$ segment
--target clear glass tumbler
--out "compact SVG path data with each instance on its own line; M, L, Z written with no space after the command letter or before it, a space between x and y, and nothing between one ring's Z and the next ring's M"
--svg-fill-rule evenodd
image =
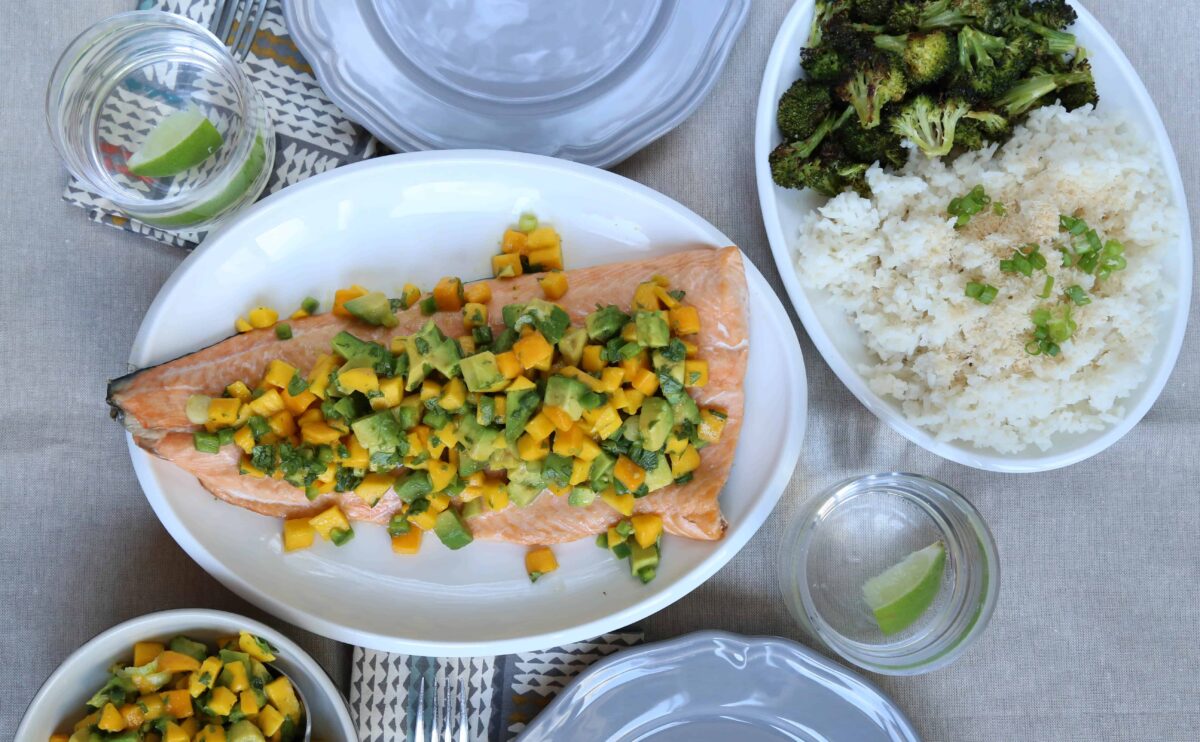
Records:
M69 170L92 190L120 210L148 224L169 229L199 230L209 228L226 216L256 199L266 184L274 158L275 136L265 103L224 45L204 27L182 16L156 11L134 11L113 16L86 30L68 46L53 71L46 97L46 114L53 141ZM202 117L209 121L194 139L186 134L203 123ZM148 152L158 152L162 157L144 165Z

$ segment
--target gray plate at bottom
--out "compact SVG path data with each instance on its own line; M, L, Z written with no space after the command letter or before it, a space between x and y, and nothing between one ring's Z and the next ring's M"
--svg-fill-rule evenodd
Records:
M748 742L794 740L809 742L860 742L891 741L918 742L918 736L902 712L874 686L847 669L794 642L774 637L744 637L729 633L708 631L625 651L596 663L573 682L524 730L519 742L568 739L673 742Z

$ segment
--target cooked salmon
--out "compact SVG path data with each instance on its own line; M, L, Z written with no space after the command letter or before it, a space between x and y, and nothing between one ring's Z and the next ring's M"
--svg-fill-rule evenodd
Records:
M343 329L367 340L388 344L393 336L415 333L428 319L415 306L397 313L398 327L374 327L330 313L290 321L294 338L280 342L271 329L249 331L169 362L129 374L109 383L108 402L140 447L191 472L207 490L227 502L263 514L291 518L312 515L337 503L351 520L387 523L401 502L391 491L371 508L354 493L328 493L308 501L303 491L281 480L243 476L239 472L240 449L227 445L217 455L195 451L185 404L192 395L220 396L231 381L259 379L270 361L278 358L300 369L308 369L329 349L332 338ZM571 315L572 323L581 323L597 305L617 304L627 308L636 286L656 274L668 277L673 288L681 288L699 312L701 331L692 339L709 365L709 381L705 387L690 390L699 405L721 409L729 416L720 440L701 451L701 463L689 483L662 488L636 501L636 512L661 514L665 531L692 539L720 539L726 526L717 499L732 466L743 414L743 381L748 353L748 314L745 275L740 251L735 247L719 249L697 249L649 259L567 271L570 289L558 303ZM528 506L487 512L471 517L469 527L476 538L526 544L553 544L571 541L603 531L623 517L600 499L585 507L569 506L567 499L545 491ZM489 324L502 330L501 307L543 296L534 274L511 279L490 280ZM459 312L439 312L431 318L451 338L462 333L462 318Z

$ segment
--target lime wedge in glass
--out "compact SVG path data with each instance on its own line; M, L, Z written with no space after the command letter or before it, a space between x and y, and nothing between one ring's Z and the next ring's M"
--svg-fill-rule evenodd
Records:
M945 564L945 545L940 541L909 555L901 561L865 583L862 590L867 603L873 612L878 626L885 635L893 635L912 625L931 605L939 592Z
M153 217L141 215L137 217L145 223L165 228L185 228L210 221L244 196L255 183L266 164L266 150L263 138L260 133L256 137L249 154L227 185L214 196L184 211Z
M133 175L151 177L164 177L178 174L200 163L212 155L223 144L223 138L213 123L197 110L191 109L173 113L157 124L147 136L140 149L127 162L129 170Z

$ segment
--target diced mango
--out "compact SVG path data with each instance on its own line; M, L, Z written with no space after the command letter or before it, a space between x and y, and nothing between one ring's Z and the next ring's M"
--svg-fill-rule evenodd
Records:
M632 515L635 502L635 498L632 492L623 494L618 494L611 488L601 493L601 499L615 510L623 515L628 516Z
M296 368L281 360L275 359L269 363L263 378L264 382L281 389L286 388L296 373Z
M140 667L147 664L155 659L165 650L165 646L161 643L153 642L137 642L134 646L134 658L133 662L134 666Z
M643 368L636 371L631 382L633 389L641 393L645 396L652 396L658 388L659 384L657 376L653 372Z
M572 470L569 482L572 486L580 484L588 480L590 472L590 462L581 458L575 458L572 463Z
M546 458L550 451L550 441L547 439L536 440L527 433L521 435L517 441L517 446L518 456L524 461L537 461Z
M439 405L445 410L449 412L455 412L462 408L466 401L467 390L464 381L460 378L455 377L445 384L439 399Z
M403 309L407 309L415 305L420 299L420 288L411 283L405 283L402 288L400 298Z
M467 302L462 308L463 322L464 328L469 331L477 327L487 326L488 322L488 315L487 308L483 304L471 302Z
M279 392L275 389L269 389L256 399L252 400L248 406L253 414L268 417L285 409L285 404Z
M696 448L689 444L681 454L675 454L670 456L672 477L677 478L694 471L699 467L700 461L700 457Z
M194 712L192 701L192 697L186 689L178 689L161 693L160 695L163 701L165 713L173 718L180 719L186 718L192 716Z
M601 357L601 353L603 349L601 345L586 345L584 348L581 361L582 369L588 372L595 372L602 371L605 367L605 363Z
M614 478L622 484L632 493L642 486L645 480L646 472L643 468L639 466L626 456L620 455L617 460L613 473Z
M493 273L494 278L511 278L519 276L523 274L523 268L521 264L520 255L515 253L494 255L491 260Z
M324 540L330 540L333 529L347 529L351 526L344 514L338 506L334 505L309 519L309 523Z
M223 664L218 657L209 657L204 660L199 669L190 674L188 689L192 697L196 698L214 686Z
M637 339L637 335L636 324L630 322L623 326L621 332L621 338L627 342L635 342Z
M299 722L301 713L300 706L293 687L288 678L280 676L265 686L264 690L271 702L281 713L290 718L295 722Z
M290 519L284 521L283 538L284 551L289 552L310 548L313 544L316 532L307 519Z
M560 430L555 433L553 448L554 453L565 456L573 457L579 454L582 450L585 434L582 428L577 425L572 424L568 430L564 431ZM578 482L572 482L573 485Z
M228 675L225 685L231 692L238 693L249 688L250 684L245 663L239 662L228 663L223 672L223 676Z
M256 722L263 734L269 737L277 732L283 724L285 720L285 716L273 706L269 704L260 709Z
M285 410L277 413L269 417L267 421L272 431L281 438L287 438L297 431L294 419L290 413Z
M582 442L580 451L577 455L578 458L587 462L593 461L599 454L601 450L598 444L589 437L585 436Z
M463 285L460 279L453 277L443 277L438 281L433 291L433 295L436 306L439 311L458 311L463 307L464 294Z
M142 710L146 721L153 721L161 717L165 710L165 706L162 697L155 693L150 693L139 697L137 701Z
M340 438L341 433L324 422L319 421L301 425L301 437L304 443L312 445L332 444Z
M427 378L422 383L419 393L419 397L422 402L440 397L442 389L442 385L433 379Z
M126 729L125 720L118 709L111 703L107 703L102 707L100 718L97 725L102 731L117 732Z
M522 254L528 250L528 235L520 231L509 229L504 232L501 243L501 249L504 254Z
M95 711L76 722L73 728L74 732L86 727L96 726L100 718L100 711Z
M667 438L665 449L665 453L670 454L680 454L686 449L689 444L688 438L682 438L672 435Z
M379 387L382 397L374 397L370 401L373 410L379 410L391 408L398 406L403 399L404 379L400 377L383 378L379 382Z
M251 326L257 329L261 329L270 327L276 323L278 319L278 312L268 307L260 306L253 309L248 313L247 318Z
M350 391L355 391L368 394L379 390L379 379L373 368L361 367L347 370L343 370L338 373L338 383L341 388Z
M658 541L663 529L663 524L661 516L654 514L639 514L631 517L635 540L641 548L648 548Z
M312 315L306 310L301 308L295 311L290 315L290 319L295 320L306 318Z
M640 283L635 290L632 302L632 308L637 311L657 311L661 309L656 289L659 288L653 281Z
M329 380L329 375L337 365L337 357L331 354L323 354L316 361L308 376L308 390L320 399L324 399Z
M187 731L179 725L173 722L167 722L166 724L162 742L190 742L191 738Z
M214 724L208 724L198 731L192 742L227 742L227 737L224 727Z
M621 418L615 407L610 403L599 409L599 413L595 416L595 421L592 425L592 434L602 439L607 439L618 431L622 423Z
M555 229L550 226L538 226L529 233L527 242L530 251L559 247L561 244L561 238Z
M299 416L305 411L318 399L314 393L307 389L296 396L292 396L286 389L281 389L280 393L286 409L294 416Z
M708 382L708 363L704 360L686 360L685 365L684 380L685 386L699 388L706 386Z
M239 317L235 319L235 330L239 333L246 333L256 328L243 318Z
M48 739L48 742L69 742L69 736L65 734L51 734Z
M194 671L200 669L201 663L191 656L169 650L166 650L159 655L158 660L158 670L164 672L178 673Z
M345 309L345 303L365 295L369 292L366 289L358 285L354 285L349 288L336 290L335 295L333 310L332 310L335 315L348 318L353 316L349 311Z
M673 297L670 294L665 287L656 285L654 292L662 306L669 309L679 306L679 302Z
M617 391L624 379L624 374L623 370L617 367L607 367L601 373L599 390L609 394Z
M246 384L240 380L226 386L225 392L231 397L239 400L243 402L249 402L252 397L252 393Z
M489 284L485 281L478 281L464 286L464 297L468 302L480 304L488 304L492 298L492 292Z
M574 421L568 412L562 408L551 405L543 407L542 412L551 422L555 428L560 432L570 430L574 425Z
M568 282L565 274L559 271L552 271L537 281L541 287L546 298L551 301L556 301L566 294L568 287Z
M237 701L237 695L227 687L216 687L212 691L208 704L208 708L220 716L228 716L233 709L234 705Z
M526 257L532 271L560 271L564 268L561 246L556 246L537 250L531 250Z
M446 462L434 460L429 462L428 467L428 472L434 492L440 492L450 485L456 474L456 467Z
M430 509L415 515L411 515L407 518L411 524L424 531L428 531L433 529L436 521L437 513Z
M371 472L366 474L354 491L364 502L373 507L395 483L395 477L389 474L378 472Z
M254 716L258 714L260 709L256 693L251 690L242 690L239 695L239 707L243 714L247 716Z
M550 361L553 355L554 348L539 331L533 331L522 337L513 344L513 351L524 369L532 369Z
M555 571L559 567L556 558L552 550L547 547L542 547L527 552L525 559L526 569L531 578L535 580L542 575Z
M669 310L668 315L668 320L672 333L679 336L696 334L701 330L697 308L689 305L682 305Z
M726 423L726 416L717 410L705 409L700 412L701 421L697 428L697 436L703 441L710 444L715 443L720 439L723 429Z
M124 704L119 710L124 720L125 728L130 729L138 729L146 720L145 714L139 705L133 704Z
M423 531L416 528L411 528L406 534L391 537L391 543L393 552L399 554L404 554L409 555L418 553L420 548Z
M622 543L627 539L614 527L609 527L606 532L606 543L608 548L610 549Z

